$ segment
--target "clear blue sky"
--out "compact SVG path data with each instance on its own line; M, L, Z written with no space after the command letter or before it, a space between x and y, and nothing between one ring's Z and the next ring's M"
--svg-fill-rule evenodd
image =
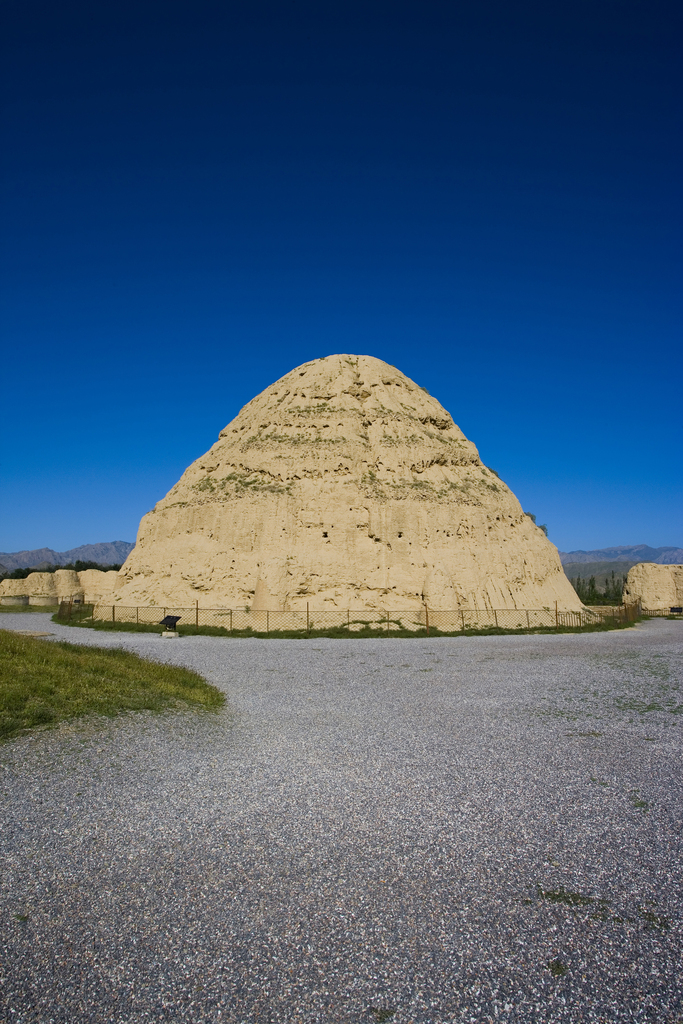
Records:
M0 551L134 538L139 520L252 396L298 363L334 352L368 353L396 365L437 397L562 550L637 543L683 545L681 298L681 8L679 2L482 0L214 2L42 2L7 0L4 27L2 370Z

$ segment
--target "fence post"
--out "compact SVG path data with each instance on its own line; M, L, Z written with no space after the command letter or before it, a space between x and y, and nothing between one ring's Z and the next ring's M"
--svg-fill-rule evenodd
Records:
M266 610L266 632L268 635L269 631L269 610Z
M307 606L306 610L307 616L307 634L310 633L310 623L309 608L309 604L307 601Z
M464 610L461 609L461 613L462 631L466 630L465 629L465 623Z
M429 612L427 604L425 603L426 625L426 630L428 636L429 634Z
M112 609L112 623L116 622L115 621L115 607L113 604Z
M136 624L139 624L139 606L136 606Z
M230 611L230 632L232 636L233 628L233 612L231 608Z
M559 628L559 622L558 607L558 603L556 600L555 605L555 612L556 624L556 628Z

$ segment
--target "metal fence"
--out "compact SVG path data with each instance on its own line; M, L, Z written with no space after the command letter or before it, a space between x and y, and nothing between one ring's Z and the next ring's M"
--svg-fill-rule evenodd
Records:
M73 619L158 626L166 616L177 616L183 631L209 629L231 634L308 633L314 632L347 630L349 634L369 629L376 631L422 631L441 633L452 633L475 629L497 628L508 630L542 628L579 627L595 624L633 621L640 614L637 606L616 606L612 609L565 611L547 607L542 609L434 610L426 607L410 610L302 610L276 611L237 609L164 606L126 606L102 603L79 605L71 601L60 604L59 617L67 621Z

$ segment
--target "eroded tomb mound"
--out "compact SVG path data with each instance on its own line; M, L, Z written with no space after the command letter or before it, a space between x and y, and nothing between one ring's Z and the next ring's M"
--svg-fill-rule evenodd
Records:
M411 609L426 603L435 609L540 608L578 609L582 606L561 567L558 552L495 473L482 464L477 451L437 400L392 366L370 356L332 355L297 367L253 399L223 431L209 451L190 466L169 493L142 519L135 547L119 574L114 598L124 604L162 604L289 609L312 608Z

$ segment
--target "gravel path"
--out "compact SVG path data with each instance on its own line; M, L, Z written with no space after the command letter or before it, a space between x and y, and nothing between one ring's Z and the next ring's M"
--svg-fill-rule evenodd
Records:
M226 692L230 709L213 713L146 714L69 725L0 745L2 892L0 898L0 1018L17 1022L341 1022L552 1022L683 1021L683 890L681 760L683 625L657 620L626 631L587 635L396 640L237 640L95 633L53 625L47 616L17 614L0 618L1 628L43 629L73 642L120 647L196 669Z

